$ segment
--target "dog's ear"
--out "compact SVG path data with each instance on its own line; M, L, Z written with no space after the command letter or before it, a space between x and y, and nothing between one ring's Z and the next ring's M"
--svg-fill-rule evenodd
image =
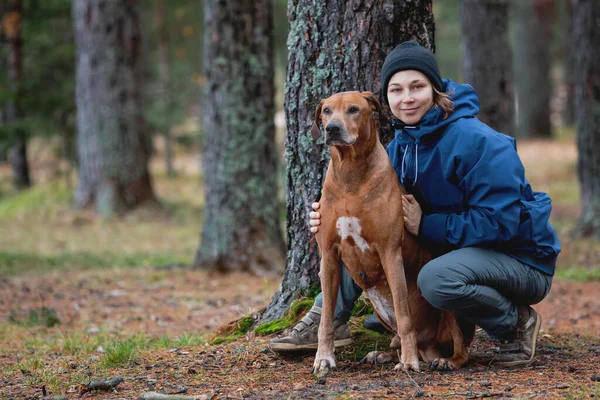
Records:
M319 138L321 134L320 125L321 114L322 106L323 102L321 101L317 107L315 111L315 115L313 124L310 131L312 136L315 141Z
M373 118L376 122L380 128L385 127L388 122L387 116L383 109L382 105L375 95L371 92L362 92L362 94L372 107L373 114Z

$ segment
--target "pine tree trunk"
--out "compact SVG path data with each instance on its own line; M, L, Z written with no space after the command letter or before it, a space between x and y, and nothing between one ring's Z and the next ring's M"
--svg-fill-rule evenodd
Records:
M528 137L547 138L551 137L550 102L552 87L550 76L550 64L549 47L551 40L551 15L555 0L533 0L529 1L513 0L517 34L514 63L515 77L515 87L518 101L517 120L517 137Z
M22 74L22 35L21 22L23 15L22 0L8 0L3 4L2 11L2 22L1 20L2 39L6 42L7 70L8 86L12 94L11 98L4 106L3 114L5 124L16 124L22 116L18 104ZM24 189L30 187L31 183L27 153L27 138L26 133L16 128L13 135L13 142L8 155L12 166L13 182L14 187L18 190Z
M315 109L320 100L337 92L351 90L372 91L380 95L380 69L388 52L405 40L416 39L424 46L434 49L434 23L431 0L412 1L388 0L383 2L338 0L325 2L316 2L312 0L291 0L288 4L288 15L290 26L288 41L289 56L285 92L285 106L287 126L286 152L287 162L287 234L288 250L285 274L279 290L272 299L262 318L264 322L271 321L284 315L294 300L304 295L310 287L321 285L318 276L320 258L314 236L309 232L308 217L312 201L318 201L329 158L329 150L321 138L315 142L309 132L314 119ZM385 144L392 138L388 129L383 132L382 140Z
M461 4L460 13L463 50L463 69L464 81L472 85L479 95L481 108L478 118L496 130L514 136L514 103L512 61L512 53L510 48L508 35L509 7L509 0L463 0Z
M573 46L575 78L575 104L577 128L577 141L579 154L578 163L578 173L581 195L581 214L574 233L575 237L586 237L593 236L600 241L600 52L596 50L600 48L600 8L595 0L572 0L573 14Z
M77 113L77 148L79 164L79 175L74 204L78 209L93 204L100 215L107 216L124 212L146 201L155 199L148 167L151 150L151 139L145 128L141 104L141 38L139 26L138 2L134 0L113 1L109 0L73 0L73 13L76 32L77 64L76 91Z
M240 270L261 273L282 270L285 251L278 208L275 146L272 0L207 0L204 4L205 21L204 56L204 69L207 80L203 99L204 171L205 203L203 229L195 263L202 268L224 271Z

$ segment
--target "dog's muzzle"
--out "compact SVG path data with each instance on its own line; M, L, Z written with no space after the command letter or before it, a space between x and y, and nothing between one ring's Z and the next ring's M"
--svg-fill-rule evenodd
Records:
M339 122L330 122L325 126L326 136L325 141L327 145L350 145L354 143L354 141L350 139L347 132Z

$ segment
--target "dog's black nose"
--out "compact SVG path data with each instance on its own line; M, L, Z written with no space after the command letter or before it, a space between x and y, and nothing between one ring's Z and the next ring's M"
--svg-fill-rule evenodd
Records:
M338 134L341 132L342 128L341 124L338 122L331 122L329 123L328 123L325 129L328 134Z

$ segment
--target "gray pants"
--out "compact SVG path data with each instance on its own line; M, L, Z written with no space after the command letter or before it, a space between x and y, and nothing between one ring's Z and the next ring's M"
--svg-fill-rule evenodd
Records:
M425 265L418 275L417 285L424 298L435 307L442 310L452 312L482 328L493 338L501 338L509 336L514 332L517 321L517 305L529 305L538 303L548 294L552 281L552 276L543 273L506 254L487 249L470 247L453 251L437 258ZM350 277L341 265L342 277L335 308L335 318L345 322L349 320L354 303L363 291ZM318 294L315 304L322 307L322 295Z

